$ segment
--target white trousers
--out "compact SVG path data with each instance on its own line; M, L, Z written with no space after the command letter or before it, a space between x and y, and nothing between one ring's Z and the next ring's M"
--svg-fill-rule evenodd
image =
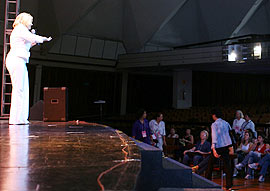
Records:
M11 54L8 54L6 61L6 66L8 70L11 77L12 87L12 91L11 104L10 113L9 124L25 124L29 123L28 119L29 113L29 84L28 73L26 65L26 61L22 58L15 56Z

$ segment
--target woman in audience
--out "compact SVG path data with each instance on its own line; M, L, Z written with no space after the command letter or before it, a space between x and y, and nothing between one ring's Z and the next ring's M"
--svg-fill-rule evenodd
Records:
M179 139L179 140L181 144L179 145L179 149L175 152L176 160L183 159L183 152L186 150L193 148L194 139L192 134L191 136L191 131L190 129L186 129L186 135L181 139Z
M208 137L208 132L204 130L200 132L200 139L201 139L196 145L196 146L189 150L184 151L184 153L183 164L188 165L189 165L190 160L193 160L193 164L196 165L198 165L200 161L204 160L203 159L203 155L210 154L211 152L211 144L207 141Z
M267 170L270 165L270 148L269 144L266 145L267 149L265 151L266 155L257 163L253 163L248 165L249 167L250 168L255 170L258 169L259 165L261 168L259 175L260 174L258 181L260 182L264 182L265 180L265 176L267 172Z
M252 147L251 136L249 132L245 132L244 137L241 141L241 143L239 147L236 151L237 157L234 161L234 163L235 165L240 162L242 162L247 154L248 154ZM234 173L233 175L234 177L237 176L238 172L236 168L234 168Z
M152 140L151 132L148 121L146 118L147 115L145 110L140 110L138 113L138 118L133 125L132 133L132 137L138 140L148 144L152 144L153 141Z
M242 125L245 121L244 116L241 110L237 110L235 116L236 119L234 119L232 129L234 129L235 133L240 136L241 132L240 130Z
M185 137L180 140L185 143L185 149L189 149L193 147L194 142L194 138L192 134L191 136L191 129L186 129L186 135L184 136Z
M259 139L256 139L251 149L251 150L241 163L238 164L234 167L238 170L240 170L247 165L250 164L258 162L261 158L261 155L265 153L266 148L266 144L264 143L264 139L263 135L259 135L258 138ZM246 179L252 179L253 177L253 172L251 168L248 168L247 174L245 178Z
M169 133L168 138L173 138L178 139L179 137L178 133L177 135L175 129L173 128L170 129L170 135Z

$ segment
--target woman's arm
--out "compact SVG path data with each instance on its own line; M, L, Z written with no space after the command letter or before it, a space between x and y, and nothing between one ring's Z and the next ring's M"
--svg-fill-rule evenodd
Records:
M188 152L193 152L196 148L197 147L192 147L194 148L184 151L183 155L184 153L184 155Z
M193 144L194 144L194 140L193 135L190 135L190 140L191 138L190 143Z
M251 142L248 150L248 153L251 151L255 150L256 146L256 144L253 144Z
M137 129L136 122L133 124L132 131L132 137L135 138L137 133Z
M37 35L32 33L26 28L22 27L22 28L23 29L19 30L19 34L21 37L22 38L27 41L31 43L31 44L36 43L43 43L45 41L49 41L53 38L49 37L49 38Z

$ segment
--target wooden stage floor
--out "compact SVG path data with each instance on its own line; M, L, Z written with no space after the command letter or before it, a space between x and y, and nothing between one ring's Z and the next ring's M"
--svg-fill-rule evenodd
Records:
M77 191L85 190L89 191L100 190L103 185L105 190L132 190L136 180L137 175L140 170L140 153L136 145L124 134L109 127L97 124L81 122L77 125L76 122L58 123L31 122L30 125L8 125L7 121L0 121L0 191L36 191L49 190L55 191L66 190ZM138 159L131 162L123 163L125 155L122 149L128 152L128 159ZM123 164L103 174L101 173L118 164Z
M98 124L81 122L78 125L75 121L63 123L55 122L46 123L42 122L31 122L30 125L8 125L7 121L1 119L0 124L0 191L59 191L63 190L68 191L88 191L101 190L102 186L107 190L133 190L137 176L140 170L140 151L133 141L123 133L106 126ZM237 190L258 191L265 191L270 190L270 177L267 177L265 183L258 183L257 178L253 180L245 180L242 178L235 178L233 188ZM127 159L136 159L123 163L125 156L123 150L128 153ZM221 179L216 176L213 181L221 185ZM117 167L108 171L112 167Z
M265 182L261 183L258 182L258 176L255 176L255 178L251 180L245 180L244 177L239 177L239 176L234 178L233 181L233 188L234 190L245 191L270 191L270 179L269 175L268 175L265 180ZM222 181L221 180L219 172L218 174L215 174L214 177L213 182L218 183L216 184L222 185ZM226 180L225 176L223 179L224 185L222 186L225 186L225 178Z

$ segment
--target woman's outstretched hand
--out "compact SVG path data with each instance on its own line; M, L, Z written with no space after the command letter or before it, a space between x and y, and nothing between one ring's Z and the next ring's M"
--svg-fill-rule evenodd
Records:
M48 41L47 42L52 40L52 37L47 37L49 38L45 37L44 40L44 41Z

